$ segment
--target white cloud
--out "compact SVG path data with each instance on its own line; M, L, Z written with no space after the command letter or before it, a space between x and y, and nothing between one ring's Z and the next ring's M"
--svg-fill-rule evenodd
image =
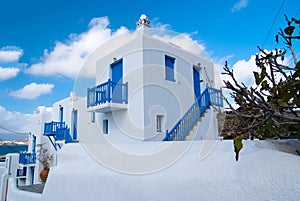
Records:
M239 1L235 3L231 10L231 12L237 12L241 10L243 8L247 7L248 3L249 3L248 0L239 0Z
M15 62L19 60L19 59L23 54L23 50L21 48L13 46L5 46L0 49L0 62L6 62L4 63Z
M89 29L85 32L78 34L70 34L68 40L63 42L57 41L53 50L52 51L44 50L44 55L40 62L29 67L26 72L31 74L47 76L50 75L62 75L71 78L76 78L86 58L97 48L102 44L114 37L129 32L127 28L121 27L115 31L112 31L109 27L109 21L107 17L100 17L98 18L93 18L89 24ZM204 51L205 47L197 41L192 39L190 34L186 33L182 34L174 34L174 32L166 31L165 28L170 26L158 23L154 26L158 31L165 30L155 36L167 42L172 43L186 50L191 51L198 55L208 57ZM88 75L95 75L89 72Z
M128 32L127 28L121 27L116 31L114 33L109 27L108 29L109 22L107 17L102 17L98 18L93 18L90 22L88 31L78 34L70 34L68 40L64 42L56 42L54 49L51 51L45 50L44 55L41 62L34 64L27 69L27 72L31 74L47 76L50 75L61 75L72 78L75 78L79 72L81 67L86 59L97 47L110 39L115 36Z
M28 126L30 122L30 120L32 116L31 114L25 114L18 112L14 112L6 110L7 109L1 106L0 107L0 117L1 115L0 122L1 127L0 129L0 133L14 134L11 132L4 129L7 129L13 131L24 133L30 132L29 131Z
M20 70L18 68L10 67L8 68L4 68L0 67L0 81L2 81L13 78L14 77L16 77Z
M15 98L32 100L44 94L46 94L51 93L54 86L53 84L47 84L49 83L43 84L38 84L34 82L24 86L22 89L10 92L9 95L15 97Z
M154 22L152 26L153 31L153 37L175 45L180 47L181 48L194 53L194 54L208 58L209 58L208 54L205 51L205 46L200 41L194 40L192 39L192 35L197 33L198 32L191 33L193 34L187 33L177 33L173 31L169 31L171 30L171 26L168 24L163 24L158 21L158 17L153 19Z
M240 60L233 64L231 68L233 71L234 76L239 83L243 83L247 86L253 86L255 83L254 74L253 76L253 71L258 71L258 69L255 63L255 55L252 55L249 60L243 60L245 59ZM224 70L220 70L221 69L223 68L225 61L233 57L233 55L229 55L229 56L219 59L215 64L215 65L220 71L220 72L224 72ZM224 96L228 99L230 103L234 102L230 96L230 94L229 94L231 91L225 88L223 91ZM231 78L227 75L222 74L221 77L222 81L228 81L233 82ZM222 82L223 86L225 86L224 82L223 84ZM229 64L230 67L230 61L228 64Z
M203 54L204 54L205 47L197 41L192 39L190 34L185 33L181 34L170 34L167 32L160 35L154 35L154 37L178 46L181 48L186 50L192 52L197 55L200 55L207 57L207 55L201 55Z

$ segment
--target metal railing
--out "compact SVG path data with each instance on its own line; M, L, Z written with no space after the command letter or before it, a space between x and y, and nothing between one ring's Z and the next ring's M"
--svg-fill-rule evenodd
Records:
M32 153L22 152L19 155L19 163L22 164L26 165L27 164L35 164L36 162L36 153Z
M194 103L174 126L170 131L166 130L166 135L163 141L180 141L184 139L184 138L190 131L198 120L204 113L207 109L210 109L210 105L223 106L222 92L221 88L220 90L213 88L207 86L206 88L197 99Z
M66 125L65 122L57 122L51 121L53 122L45 123L44 126L44 135L49 136L53 136L58 134L56 133L62 132L60 131L66 129Z
M123 103L127 104L128 100L128 83L121 84L119 83L115 83L113 82L109 79L108 81L97 86L92 88L88 88L87 93L87 107L94 106L108 102L119 103Z
M51 121L53 122L45 123L44 126L44 135L50 137L50 136L54 136L55 141L60 140L65 140L66 144L67 143L73 142L73 140L70 134L70 130L66 124L65 122L57 122Z
M209 87L208 90L209 90L210 98L210 104L217 106L223 107L222 89L223 88L217 89Z
M183 139L188 133L192 128L197 121L206 110L210 108L210 97L208 91L208 86L201 94L194 103L182 117L174 126L170 131L166 130L166 135L163 141L179 141Z

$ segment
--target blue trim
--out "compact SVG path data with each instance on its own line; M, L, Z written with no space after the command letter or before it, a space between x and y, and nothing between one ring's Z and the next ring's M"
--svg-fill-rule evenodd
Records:
M35 171L34 167L32 167L30 168L31 172L31 182L30 182L32 186L34 183L34 169Z
M77 110L73 110L72 113L72 131L73 139L76 140L77 138L77 118L78 114Z
M63 106L59 106L59 116L60 122L63 122Z
M198 70L194 67L193 68L193 74L194 88L194 92L195 98L198 98L199 97L201 93L200 80L200 74Z
M174 126L170 131L166 130L166 135L163 141L179 141L184 139L184 138L192 128L197 121L204 113L207 109L210 109L210 105L214 105L218 106L223 107L222 90L222 88L218 89L208 87L208 85L207 84L206 88L191 107L188 110L183 116Z
M17 177L25 177L27 174L27 167L24 167L20 169L17 169Z
M208 88L206 88L194 103L187 111L183 116L174 126L170 131L166 130L166 135L163 141L179 141L184 139L184 138L192 128L197 121L209 107L210 97L208 93Z
M36 153L21 152L19 155L19 163L22 164L26 165L27 164L35 164L36 162Z
M33 137L32 144L32 152L35 153L36 151L36 136L35 135L31 136Z
M112 83L117 83L114 85L112 85L112 102L121 103L122 103L122 86L119 84L123 82L123 60L121 59L117 61L116 61L110 65L111 69L112 79Z
M51 136L54 137L54 141L63 140L65 140L65 143L68 143L73 142L73 138L71 137L70 130L66 124L65 122L57 122L51 121L53 122L45 123L44 126L44 135L47 136L48 136L54 147L56 150L56 142L52 142L51 138L50 138Z
M171 81L175 82L173 81L175 81L174 74L174 68L175 58L171 57L167 55L165 55L165 79Z

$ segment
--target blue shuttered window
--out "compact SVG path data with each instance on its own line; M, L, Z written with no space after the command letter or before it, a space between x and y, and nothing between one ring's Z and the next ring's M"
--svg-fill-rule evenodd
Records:
M171 81L175 81L174 74L174 68L175 58L171 57L166 55L165 58L165 79Z

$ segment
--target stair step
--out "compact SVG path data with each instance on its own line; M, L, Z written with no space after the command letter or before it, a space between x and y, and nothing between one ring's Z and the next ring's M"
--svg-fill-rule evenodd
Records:
M187 134L183 139L183 141L187 141L188 137L189 138L193 131L195 127L199 125L199 124L202 120L203 117L204 119L204 117L207 112L207 111L206 109L203 113L198 119Z

